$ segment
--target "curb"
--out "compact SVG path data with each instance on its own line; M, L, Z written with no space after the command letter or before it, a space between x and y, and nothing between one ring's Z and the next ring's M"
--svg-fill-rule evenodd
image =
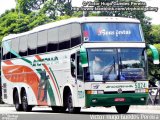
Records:
M0 104L0 107L14 107L14 105L8 104Z

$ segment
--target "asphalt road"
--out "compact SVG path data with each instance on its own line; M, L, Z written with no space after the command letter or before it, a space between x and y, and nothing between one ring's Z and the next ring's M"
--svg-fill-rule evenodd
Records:
M98 120L130 120L128 119L137 120L159 120L160 118L160 106L131 106L130 109L127 114L117 114L116 110L114 107L106 108L102 107L83 109L82 108L81 113L77 114L71 114L67 112L63 113L53 113L50 107L34 107L32 111L33 112L17 112L13 106L10 106L0 105L0 120L40 120L93 120L91 119Z

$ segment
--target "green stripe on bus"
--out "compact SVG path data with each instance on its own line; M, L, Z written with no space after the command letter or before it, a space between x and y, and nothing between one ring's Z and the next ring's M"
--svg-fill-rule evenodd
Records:
M127 93L117 94L119 93L115 94L87 94L86 92L85 97L85 99L86 107L90 107L95 106L93 107L100 106L109 106L124 105L145 105L148 99L148 93ZM115 101L116 98L124 98L124 101ZM145 100L141 100L142 97ZM95 102L92 100L96 100L96 102Z
M20 58L23 60L31 65L32 65L32 62L27 59L26 59L22 57Z
M58 83L54 74L51 68L49 68L53 76L55 81L58 88L59 93L62 100L62 98L60 93L60 89Z
M48 85L48 89L47 89L50 99L51 105L56 105L55 97L53 91L53 90L50 83Z
M31 65L32 65L32 62L25 58L21 56L13 50L11 49L10 48L10 52L18 58L22 59L23 60Z

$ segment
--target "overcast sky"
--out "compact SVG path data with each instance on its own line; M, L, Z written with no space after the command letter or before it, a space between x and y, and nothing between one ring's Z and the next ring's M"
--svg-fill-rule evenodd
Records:
M154 11L148 12L146 12L146 15L152 18L152 24L160 24L160 4L160 0L142 0L146 2L147 2L147 6L156 7L158 7L159 8L158 12L152 12ZM4 13L5 11L5 10L13 8L15 8L16 2L15 4L15 0L0 0L0 14ZM72 5L75 6L82 6L82 4L81 4L83 0L72 0ZM90 1L94 1L92 0L87 0Z

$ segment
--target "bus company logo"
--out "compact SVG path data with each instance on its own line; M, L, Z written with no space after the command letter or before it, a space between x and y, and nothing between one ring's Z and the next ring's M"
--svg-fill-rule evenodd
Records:
M102 35L103 32L105 30L101 28L98 28L97 31L97 35Z
M123 92L121 88L120 87L117 91L118 94L119 92L119 94Z
M83 31L84 41L89 41L89 32L87 31Z
M93 85L93 89L98 89L100 85Z
M106 29L102 28L98 28L96 32L98 36L102 36L113 35L115 34L114 31L107 31Z
M56 64L60 61L59 60L57 56L54 57L43 58L40 60L34 59L32 63L32 66L40 66L44 64L50 65L48 64Z
M119 37L121 35L131 35L131 31L129 30L109 30L102 28L98 28L96 32L98 36L111 36L116 35L114 36Z

